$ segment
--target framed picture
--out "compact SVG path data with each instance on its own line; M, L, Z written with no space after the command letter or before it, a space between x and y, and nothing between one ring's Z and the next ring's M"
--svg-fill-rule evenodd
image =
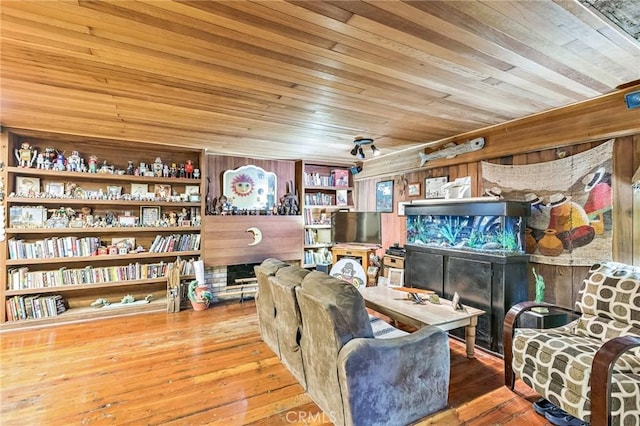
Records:
M155 184L154 189L155 196L158 198L162 198L163 199L167 198L171 196L171 185L167 184Z
M444 185L448 182L448 176L443 176L445 177L427 178L425 180L425 199L441 198L445 197Z
M25 177L18 176L16 179L16 195L24 197L34 196L40 192L40 179L35 177Z
M419 196L421 192L421 187L420 183L410 183L408 186L408 195L411 196Z
M144 183L132 183L131 186L131 193L132 195L136 195L140 197L144 197L149 192L148 188L148 184Z
M118 216L118 223L122 226L134 226L136 225L137 217L133 216L128 216L120 215L122 216Z
M45 207L41 206L11 206L9 210L9 219L10 227L15 228L43 228L47 219L47 211Z
M113 237L111 243L112 246L116 246L119 248L126 248L129 250L135 249L136 248L135 241L136 241L134 237Z
M393 180L387 181L376 182L376 212L393 212Z
M388 273L388 287L400 287L404 286L404 270L396 268L389 268Z
M64 196L65 192L65 187L64 183L60 182L51 182L47 184L47 187L46 192L52 196L55 197L60 197Z
M337 190L336 191L336 205L339 206L347 206L348 204L348 194L347 190L341 189Z
M156 226L159 221L161 217L161 208L154 206L140 206L140 224L143 226Z
M111 199L118 199L120 196L122 192L122 187L120 186L107 186L107 197Z
M185 188L185 193L189 195L194 195L199 194L200 190L200 187L197 185L186 185Z

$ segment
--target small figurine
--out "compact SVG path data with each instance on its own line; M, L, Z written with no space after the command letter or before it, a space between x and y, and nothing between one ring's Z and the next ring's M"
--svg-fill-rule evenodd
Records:
M132 160L129 160L128 163L126 171L127 176L128 175L134 175L134 172L135 168L134 164Z
M38 153L36 159L36 168L39 169L44 169L44 156L42 153Z
M153 168L154 176L157 177L161 177L162 175L163 165L162 161L160 157L156 157L156 158L153 164Z
M178 169L177 168L176 163L172 163L170 171L170 176L173 177L177 177L178 173Z
M56 170L63 171L66 169L66 160L64 156L64 150L62 153L58 152L54 166L55 171Z
M51 164L55 163L57 155L57 151L52 147L48 147L46 148L45 149L45 158L48 158Z
M178 177L183 178L185 177L185 165L181 163L180 168L178 173Z
M200 177L200 170L199 168L195 168L193 174L193 178L195 179L199 179Z
M68 167L70 171L75 172L81 171L80 170L80 156L78 151L74 150L73 150L71 155L67 158Z
M32 148L28 142L23 142L20 149L15 149L15 155L18 162L19 167L31 167L36 159L37 155L37 151Z
M185 177L188 178L193 178L194 169L194 165L192 160L187 160L184 168L185 170Z
M89 173L97 173L97 156L93 155L90 155L88 161L88 169Z
M170 170L168 164L164 164L163 167L162 176L165 177L165 178L170 176Z
M52 168L52 164L51 161L48 157L45 157L44 160L43 164L43 168L46 170L50 170Z
M108 165L107 160L105 160L104 159L103 164L100 169L100 174L113 174L114 172L114 166Z

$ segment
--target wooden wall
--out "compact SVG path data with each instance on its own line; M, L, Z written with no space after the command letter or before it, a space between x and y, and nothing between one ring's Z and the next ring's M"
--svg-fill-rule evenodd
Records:
M614 201L614 217L613 260L625 263L640 265L640 193L631 191L631 177L640 164L640 134L617 138L614 144L613 179ZM409 197L403 189L403 183L420 183L424 195L424 179L430 177L449 176L450 181L458 177L472 176L472 196L481 196L480 186L482 179L479 160L467 163L463 163L356 181L357 206L359 211L375 210L375 182L389 180L394 180L394 213L383 213L383 248L397 242L403 245L406 241L406 222L404 216L398 216L398 202L422 199L422 195L417 197ZM589 267L573 267L535 264L536 271L544 277L547 285L545 300L572 308L582 279ZM570 145L489 159L485 161L502 164L513 165L530 164L554 160L561 157L573 155L599 145L602 141ZM528 294L530 298L534 298L534 278L530 271Z
M210 195L212 198L222 196L222 181L224 172L228 170L232 170L242 166L253 165L261 168L268 172L272 172L276 174L277 178L277 195L278 199L287 193L287 182L293 182L295 186L295 161L268 160L254 159L246 157L235 157L207 154L205 160L207 164L204 174L205 180L208 176L211 180L209 187Z

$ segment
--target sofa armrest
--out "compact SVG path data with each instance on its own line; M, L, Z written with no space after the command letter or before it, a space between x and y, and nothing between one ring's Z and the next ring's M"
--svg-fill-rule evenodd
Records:
M512 345L515 326L520 315L536 307L542 307L551 308L562 311L579 315L579 313L571 309L564 307L544 302L525 301L515 305L509 310L505 316L503 327L503 341L504 363L505 385L513 390L515 383L515 376L512 365L513 352Z
M591 426L605 426L609 424L609 413L610 409L609 405L611 392L611 379L614 366L617 360L622 354L631 349L636 347L640 347L640 337L636 336L620 336L607 341L603 344L594 357L592 365L591 378L591 385L606 383L605 391L591 392Z
M447 403L450 367L449 341L446 333L435 327L427 326L411 334L390 339L356 338L346 343L339 353L337 363L338 374L342 396L346 424L376 425L407 424L445 407Z

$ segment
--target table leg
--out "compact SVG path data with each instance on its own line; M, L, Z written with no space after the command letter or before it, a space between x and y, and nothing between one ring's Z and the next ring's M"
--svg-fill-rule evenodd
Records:
M474 347L475 343L477 320L477 316L470 317L470 324L465 327L465 336L467 355L468 358L475 358L475 352Z

